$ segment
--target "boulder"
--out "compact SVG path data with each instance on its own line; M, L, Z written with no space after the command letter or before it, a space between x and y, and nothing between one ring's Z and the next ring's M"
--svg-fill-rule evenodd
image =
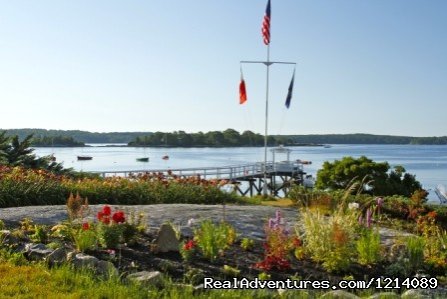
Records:
M118 276L119 273L115 266L114 266L112 262L108 261L99 260L96 266L96 273L106 278L114 276Z
M346 291L340 290L333 290L335 291L330 291L324 294L319 298L323 299L360 299L360 297Z
M127 278L128 280L139 283L145 286L151 286L155 285L156 286L161 284L162 280L162 276L161 272L157 271L141 271L139 272L133 273L128 275Z
M399 294L392 292L378 292L380 293L376 293L368 297L368 299L397 299L401 298Z
M51 265L60 265L66 262L67 260L67 252L65 248L58 248L55 250L50 254L46 257L46 261Z
M163 223L160 228L156 239L154 243L155 247L154 250L157 252L170 252L168 251L178 252L179 250L180 243L177 234L172 225L168 223Z
M447 290L439 287L435 289L411 289L404 292L401 296L402 299L414 299L443 298L447 298Z
M71 260L73 264L76 269L87 268L94 269L96 270L99 260L95 257L82 253L78 253L73 255Z
M49 255L53 252L53 250L48 248L44 244L40 243L37 244L33 243L27 243L24 248L25 254L28 258L28 259L36 261L43 260Z

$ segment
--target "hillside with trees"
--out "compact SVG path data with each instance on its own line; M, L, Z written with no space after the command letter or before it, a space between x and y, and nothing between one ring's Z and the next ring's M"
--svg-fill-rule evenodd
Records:
M241 133L233 129L229 129L222 131L213 131L205 133L201 132L195 133L187 133L183 131L167 132L109 132L105 133L91 132L76 130L56 130L34 129L11 129L6 131L10 135L18 135L20 140L31 134L37 139L64 137L73 138L74 141L85 143L122 143L134 146L180 146L184 147L195 146L262 146L264 143L263 135L249 131L245 131ZM379 135L357 133L355 134L322 134L300 135L277 135L269 136L269 145L283 144L286 145L310 145L333 144L399 144L403 145L407 144L422 145L447 145L447 136L433 137L422 137Z
M144 132L110 132L104 133L83 131L77 130L57 130L35 129L10 129L5 131L10 135L18 135L19 139L22 140L27 136L32 134L34 138L55 137L69 137L79 142L86 143L127 143L132 140L138 136L147 135L152 133Z
M77 141L72 138L74 137L64 136L59 136L51 137L47 136L44 136L40 137L33 137L31 140L31 146L36 147L81 147L86 145L82 142Z
M189 147L193 146L198 147L229 147L252 146L264 146L264 136L254 133L251 131L245 131L241 134L237 131L232 129L228 129L222 132L220 131L212 131L205 133L201 132L189 134L183 131L177 131L172 133L156 132L150 135L140 136L136 138L127 145L132 146L140 146L163 147ZM285 141L280 138L269 136L268 139L268 145L271 146L276 145Z

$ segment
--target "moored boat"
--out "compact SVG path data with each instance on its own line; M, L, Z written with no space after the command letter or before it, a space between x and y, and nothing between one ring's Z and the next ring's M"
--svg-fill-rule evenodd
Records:
M94 157L88 156L77 156L77 160L92 160L93 158Z
M169 160L169 156L167 155L165 155L161 158L164 160Z
M136 161L141 162L149 162L149 157L143 157L139 158L136 158Z

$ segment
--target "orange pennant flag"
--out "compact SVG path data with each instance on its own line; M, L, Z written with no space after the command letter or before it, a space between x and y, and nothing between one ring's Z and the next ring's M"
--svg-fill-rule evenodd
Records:
M244 104L247 100L246 88L244 79L241 76L241 81L239 85L239 90L240 104Z

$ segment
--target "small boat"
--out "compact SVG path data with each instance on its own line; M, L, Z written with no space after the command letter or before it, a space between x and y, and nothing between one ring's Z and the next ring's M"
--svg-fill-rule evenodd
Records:
M435 188L435 192L439 199L441 204L447 204L447 194L446 189L444 185L440 184Z
M312 164L312 161L304 160L297 159L296 162L300 163L304 165L308 165Z
M164 160L169 160L169 156L167 155L165 155L161 158Z
M92 160L93 158L94 157L88 156L77 156L77 160Z
M136 158L136 161L141 162L149 162L149 157L143 157L139 158Z
M324 148L331 148L331 145L326 145L328 144L324 145Z

